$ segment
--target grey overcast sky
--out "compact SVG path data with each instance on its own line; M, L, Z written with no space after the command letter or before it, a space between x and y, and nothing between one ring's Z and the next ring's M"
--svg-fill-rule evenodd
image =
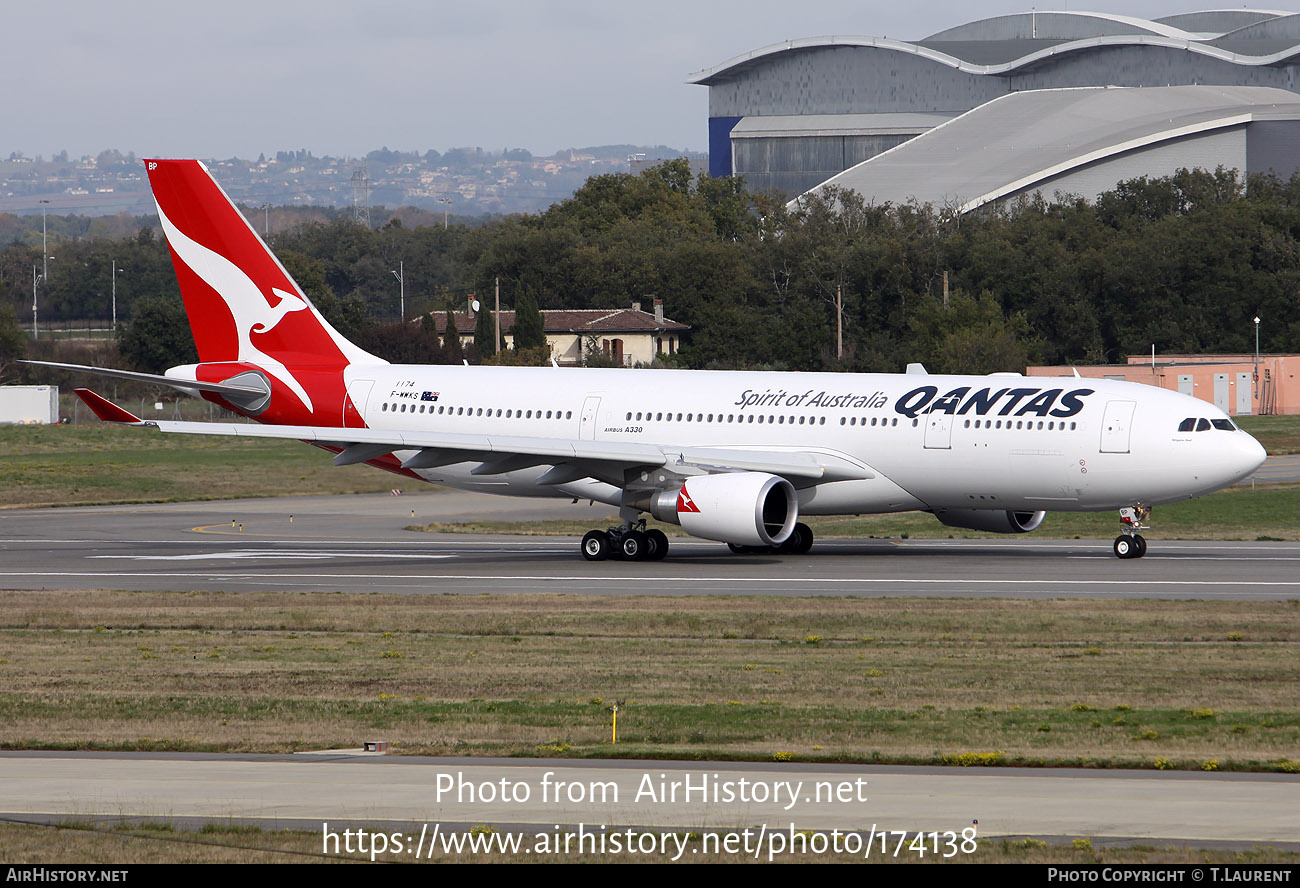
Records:
M839 0L655 0L633 4L578 0L375 0L371 2L226 0L219 3L49 0L5 4L4 117L0 157L14 151L48 156L65 149L75 156L112 148L148 156L245 157L304 147L318 155L357 156L381 146L405 150L524 147L540 155L569 147L624 143L706 149L707 88L685 84L688 75L758 47L792 38L840 34L916 39L962 22L1029 9L1031 3L994 0L883 3ZM1151 18L1216 5L1166 0L1133 0L1123 3L1069 3L1047 8L1085 9Z

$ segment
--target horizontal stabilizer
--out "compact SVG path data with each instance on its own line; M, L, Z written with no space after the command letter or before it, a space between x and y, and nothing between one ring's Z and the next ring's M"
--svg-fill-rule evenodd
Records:
M126 410L116 405L89 389L83 388L78 388L73 391L95 414L101 421L122 423L143 424L143 420Z
M21 362L65 370L162 385L186 391L197 390L245 398L254 397L265 397L268 393L266 388L227 383L213 383L146 373L109 368L51 362L26 360Z

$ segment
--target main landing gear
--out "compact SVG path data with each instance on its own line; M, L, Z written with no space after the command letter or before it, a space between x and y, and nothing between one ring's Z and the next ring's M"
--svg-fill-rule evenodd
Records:
M812 531L806 524L796 523L789 537L780 545L771 547L759 546L745 546L728 543L729 549L735 554L805 554L811 549L814 539Z
M1119 509L1122 526L1122 534L1115 539L1113 546L1116 556L1123 559L1144 557L1147 550L1147 542L1137 531L1150 528L1142 522L1149 517L1151 508L1140 503L1131 508L1123 508Z
M642 561L663 559L668 554L669 542L667 536L658 529L646 530L644 518L628 524L612 527L605 531L593 530L584 535L581 546L582 556L589 561L599 561L608 559L621 559Z

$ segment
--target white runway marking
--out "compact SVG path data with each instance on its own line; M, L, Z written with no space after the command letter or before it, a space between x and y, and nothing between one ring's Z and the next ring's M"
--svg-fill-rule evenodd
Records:
M88 556L89 559L121 559L143 561L173 561L239 559L279 559L294 560L305 559L360 558L446 559L456 557L451 554L387 553L340 552L324 552L318 551L288 552L269 550L246 550L232 552L177 555L98 555Z

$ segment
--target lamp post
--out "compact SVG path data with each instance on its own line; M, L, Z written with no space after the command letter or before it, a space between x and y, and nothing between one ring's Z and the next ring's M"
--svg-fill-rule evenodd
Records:
M33 319L33 340L39 339L38 318L37 287L40 277L34 264L32 271L33 305L32 303Z
M1259 316L1255 316L1253 320L1255 328L1255 351L1254 372L1253 381L1254 379L1255 397L1259 398L1259 365L1260 353L1259 340L1260 324L1261 320Z
M448 229L448 210L451 200L444 197L437 200L444 205L444 230Z
M400 316L403 323L405 318L404 311L404 262L399 260L399 270L390 272L399 280L400 290Z
M269 211L270 203L264 203L261 208L264 210L264 239L269 238Z
M112 260L112 290L111 313L112 321L111 328L114 332L116 329L116 281L119 271L116 267L116 259Z
M46 215L46 206L51 202L45 198L40 201L42 212L42 251L43 257L42 276L43 280L48 278L48 261L47 238Z

